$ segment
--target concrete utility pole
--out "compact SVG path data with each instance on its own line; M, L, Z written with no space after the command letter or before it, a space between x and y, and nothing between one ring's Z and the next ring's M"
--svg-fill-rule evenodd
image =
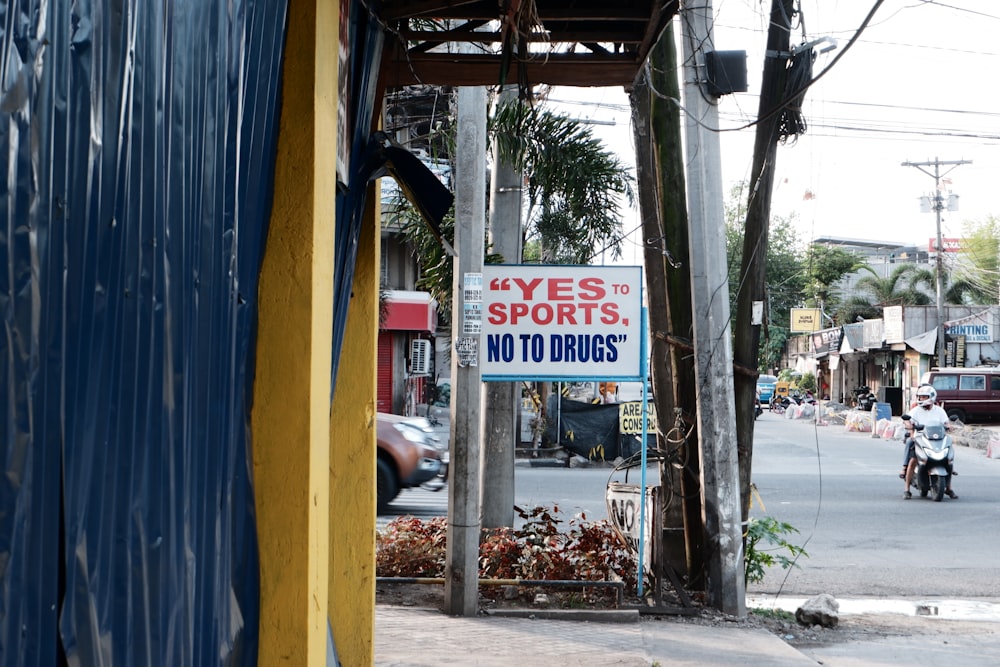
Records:
M484 528L514 527L514 480L515 450L518 437L516 417L520 398L519 385L515 382L491 382L486 385L486 405L487 417L485 426L482 524ZM504 263L512 264L521 262L521 210L522 198L521 175L515 168L500 158L499 151L494 149L490 204L490 236L493 252L502 256ZM509 84L501 90L499 105L516 103L518 99L518 86Z
M459 87L457 97L457 135L455 225L455 245L458 251L454 269L452 330L453 350L451 368L452 383L450 456L445 607L450 615L475 616L478 612L478 561L479 557L482 419L482 385L478 359L479 346L486 203L486 90L482 87ZM478 275L479 299L475 299L475 279Z
M945 344L943 294L943 241L941 229L941 213L944 208L944 201L941 195L940 182L942 177L959 166L965 164L972 164L969 160L947 161L941 161L936 158L932 161L918 162L903 161L900 166L908 166L916 168L935 179L935 188L933 204L933 209L936 214L936 304L937 326L937 350L938 366L945 367ZM940 173L940 166L952 166L945 174ZM934 166L933 173L924 168Z
M719 136L706 128L718 128L718 111L715 101L704 86L705 52L714 50L711 30L713 11L710 0L691 4L684 3L680 11L681 33L683 42L685 127L688 162L688 203L690 226L690 253L695 342L695 365L700 441L703 459L702 472L708 572L708 595L713 606L740 619L746 616L741 509L736 441L732 368L733 357L729 323L729 305Z

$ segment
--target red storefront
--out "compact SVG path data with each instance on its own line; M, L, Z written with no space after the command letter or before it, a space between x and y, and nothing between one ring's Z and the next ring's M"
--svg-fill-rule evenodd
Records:
M427 379L433 376L433 337L437 324L437 305L428 292L389 290L384 293L378 342L377 397L377 411L399 414L413 414L413 405L423 402Z

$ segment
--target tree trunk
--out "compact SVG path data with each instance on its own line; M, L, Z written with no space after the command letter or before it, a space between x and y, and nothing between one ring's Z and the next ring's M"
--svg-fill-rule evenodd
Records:
M765 280L770 212L780 117L778 110L783 102L788 60L787 55L765 57L749 192L737 306L735 317L734 356L735 367L734 382L740 484L743 520L747 521L749 515L754 423L754 402L759 361L760 326L751 326L753 301L765 301ZM767 52L774 54L787 54L790 47L790 22L794 8L792 0L772 0Z
M705 541L700 488L700 456L696 426L696 397L694 359L691 348L693 322L684 172L679 110L675 104L662 96L679 99L676 49L672 32L667 30L649 55L651 82L644 79L632 91L631 100L636 141L639 200L645 240L645 258L651 337L650 366L659 425L658 445L670 453L671 461L661 467L661 488L672 491L664 498L664 526L668 537L683 525L686 568L676 568L687 573L690 588L704 588L705 558ZM676 561L677 546L666 543L666 557L673 565ZM680 471L672 463L683 464Z

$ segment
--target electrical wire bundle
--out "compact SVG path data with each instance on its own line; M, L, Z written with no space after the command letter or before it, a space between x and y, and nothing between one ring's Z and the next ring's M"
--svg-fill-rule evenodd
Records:
M807 88L812 81L812 70L815 54L813 48L806 48L793 53L789 62L784 93L785 102L778 124L779 139L783 144L790 138L794 138L806 132L806 122L802 112L802 106Z

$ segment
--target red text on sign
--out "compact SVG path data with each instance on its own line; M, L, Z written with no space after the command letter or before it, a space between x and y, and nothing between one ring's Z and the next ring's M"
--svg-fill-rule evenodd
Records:
M541 303L531 304L519 302L508 304L495 302L488 305L488 322L493 325L516 325L530 322L539 325L590 325L596 323L607 325L617 324L620 320L617 303L610 302L602 303Z
M607 295L607 290L602 279L594 277L580 279L577 283L573 278L535 278L531 279L515 278L512 281L515 287L520 290L522 299L527 302L542 298L552 301L570 301L576 299L588 301L599 301ZM544 284L544 288L541 290L537 289Z

